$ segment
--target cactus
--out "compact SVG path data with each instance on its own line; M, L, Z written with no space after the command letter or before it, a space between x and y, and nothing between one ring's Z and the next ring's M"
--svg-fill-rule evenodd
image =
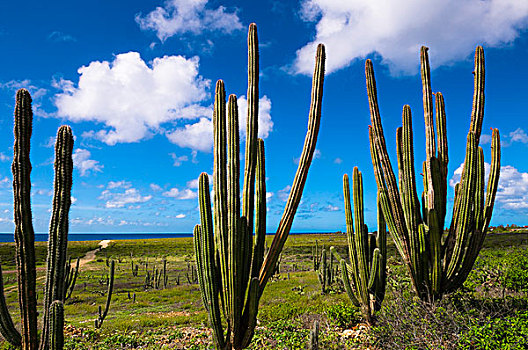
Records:
M64 307L62 301L56 300L51 303L49 312L50 318L48 333L49 333L49 350L62 350L64 346L64 336L63 332L64 322Z
M380 197L378 193L378 208L377 212L378 230L376 234L369 234L367 226L364 221L363 184L361 173L356 166L353 171L353 196L355 221L353 218L348 175L344 174L343 181L347 234L347 239L350 264L340 257L335 248L331 247L332 252L340 263L343 283L350 299L356 306L360 306L363 314L368 323L372 323L375 311L379 311L384 298L386 283L386 260L387 256L386 241L386 225L380 205Z
M321 260L321 256L319 251L318 242L316 239L315 244L312 248L312 252L313 268L314 271L318 271L320 266Z
M319 330L320 324L319 326L319 321L315 320L313 324L313 326L310 332L308 347L309 350L319 350Z
M330 254L330 258L328 259L327 251L324 247L321 252L321 255L319 259L320 263L319 264L319 269L317 270L318 278L322 288L322 294L326 294L328 289L335 281L334 264L334 260L333 255Z
M76 280L78 276L79 272L79 270L80 258L77 259L75 268L72 267L71 262L71 258L70 258L65 267L65 284L63 302L69 299L70 299L71 296L75 287Z
M110 260L109 266L110 270L110 275L109 275L107 295L104 311L103 311L101 306L98 307L98 316L96 320L95 321L95 328L100 328L109 311L110 304L113 291L114 280L114 276L115 264L114 260ZM134 296L134 300L135 302L135 298Z
M209 322L213 329L214 341L218 349L242 349L248 346L253 336L260 297L269 279L275 270L278 259L289 233L295 213L299 204L316 143L320 121L325 53L322 44L318 48L312 90L312 98L307 135L299 166L284 213L268 254L264 258L264 249L266 229L266 202L264 142L258 138L258 88L259 68L257 28L255 24L250 24L248 39L248 115L245 160L244 185L241 192L238 184L240 176L238 110L235 95L229 96L227 119L224 84L221 80L217 82L213 115L214 133L214 222L212 213L208 175L202 172L199 179L199 196L201 223L194 228L194 236L197 270L203 303L209 315ZM226 332L222 323L222 314L228 323ZM242 206L239 200L242 191Z
M444 234L447 199L447 169L448 162L445 107L442 93L436 92L435 99L437 140L435 140L435 119L433 115L433 97L430 80L430 72L427 48L421 48L421 68L426 139L426 159L423 164L423 179L424 187L421 206L417 193L414 169L413 136L410 106L405 105L403 109L403 126L397 129L397 142L399 177L399 190L386 148L377 99L376 84L371 60L367 60L365 67L372 126L369 130L372 159L384 215L394 242L408 269L415 292L422 300L429 301L440 298L445 294L460 287L470 272L482 246L491 218L500 172L500 138L498 129L493 129L491 149L492 155L490 174L485 199L484 178L484 155L479 143L484 113L484 53L482 47L478 46L475 53L474 87L473 106L470 128L467 139L466 154L460 183L456 185L452 219L448 234Z
M15 137L13 162L12 166L13 176L14 211L16 255L19 301L21 316L21 334L15 328L5 302L4 292L2 283L0 283L0 331L6 340L16 347L21 346L25 350L35 350L39 347L44 350L48 349L49 339L48 326L51 321L62 331L62 320L50 315L50 305L56 300L62 300L64 294L65 266L67 248L68 216L71 200L72 173L73 167L72 155L73 145L73 135L69 126L61 126L58 131L55 149L55 172L53 204L48 243L47 268L47 276L44 295L44 307L43 328L40 341L37 332L37 304L34 236L30 201L31 187L30 139L32 132L32 116L31 97L28 91L20 88L17 92L14 120L15 121L14 132Z

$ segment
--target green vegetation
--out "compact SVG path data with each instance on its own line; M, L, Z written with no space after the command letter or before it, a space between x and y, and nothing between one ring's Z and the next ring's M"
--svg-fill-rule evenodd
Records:
M371 328L366 325L360 310L351 303L346 293L332 292L322 295L317 275L313 270L312 248L316 241L331 245L343 255L347 254L347 239L345 234L290 235L284 247L280 273L272 277L261 298L254 337L249 349L306 349L309 339L309 335L315 320L320 324L319 349L361 349L366 347L384 349L454 349L465 346L472 341L476 344L487 344L486 339L495 339L493 344L507 344L503 348L519 349L528 346L525 340L509 336L526 328L526 313L528 302L527 293L504 286L502 268L523 269L522 260L513 257L526 254L528 247L528 233L488 235L475 266L461 289L433 304L420 302L414 295L405 265L401 261L392 242L388 241L387 281L386 294L381 310L376 313L377 324ZM65 349L169 349L212 349L213 340L208 324L208 317L201 300L199 285L190 283L184 278L176 285L177 277L186 274L188 262L193 262L192 238L133 240L113 241L107 248L97 252L95 260L81 267L75 289L70 299L65 302ZM106 299L108 270L106 258L115 260L115 277L111 308L101 328L96 330L94 325L99 305L105 305ZM148 263L149 269L163 266L163 258L167 261L168 284L166 289L144 288L145 273L144 264ZM72 242L72 249L77 251L93 249L97 242ZM15 290L6 293L6 300L10 310L18 304ZM139 265L138 276L133 276L130 266L132 260ZM18 325L18 314L14 313L14 323ZM483 346L475 345L474 349L488 349ZM267 245L274 237L267 236ZM38 289L41 301L42 291Z

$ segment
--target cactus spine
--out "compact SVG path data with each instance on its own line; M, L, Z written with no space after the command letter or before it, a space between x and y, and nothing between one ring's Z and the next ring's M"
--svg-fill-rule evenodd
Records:
M336 256L341 266L342 277L348 296L356 306L360 306L364 317L370 324L373 320L374 312L380 310L384 298L386 283L386 260L387 256L386 241L386 225L380 205L380 198L378 193L378 208L377 212L378 230L375 235L369 235L367 226L364 221L363 182L361 173L356 166L353 171L353 196L355 221L353 218L348 175L344 174L343 181L348 247L350 264L346 263L337 253L333 246L331 252Z
M239 179L240 175L238 109L235 95L229 96L226 116L226 98L224 84L221 80L217 82L213 117L214 131L214 219L212 214L208 174L202 173L199 179L199 196L201 223L194 228L194 239L198 277L204 305L209 314L209 320L213 330L214 341L218 349L242 349L247 347L251 341L256 323L259 299L268 280L274 272L280 253L288 235L301 196L315 148L320 123L322 92L324 76L324 46L318 46L312 91L312 99L308 130L301 159L284 214L268 255L264 257L266 226L266 198L264 141L258 138L258 86L259 66L257 29L255 23L249 26L248 43L248 114L244 180L241 209ZM227 322L227 333L222 326L222 314Z
M18 280L19 302L21 313L22 330L21 334L13 327L13 323L7 309L1 287L0 308L0 332L12 345L21 346L25 350L36 350L39 346L39 340L37 331L35 250L30 198L31 190L30 174L31 166L29 155L30 151L30 141L32 130L32 118L31 97L28 91L20 88L17 92L14 120L14 154L12 167L13 175L14 211L17 272ZM45 350L49 349L49 336L50 308L53 301L62 299L64 295L65 268L67 245L68 223L68 215L71 202L71 194L73 163L72 159L73 137L70 127L62 125L58 130L55 148L55 172L53 204L48 243L47 270L47 275L44 298L44 307L43 330L40 340L40 349ZM62 330L62 321L58 319L52 319L58 329Z
M109 311L110 304L113 291L114 280L114 276L115 264L114 260L111 260L109 264L110 266L110 275L108 281L108 285L107 296L104 311L103 311L101 306L99 306L98 311L98 316L96 320L95 321L95 326L96 328L100 328Z
M415 292L422 299L428 301L441 298L443 294L454 290L461 286L471 270L481 248L491 219L500 171L500 139L498 129L493 129L491 149L492 155L490 174L485 199L484 178L484 157L479 142L484 114L484 53L482 47L478 46L475 53L474 88L473 106L470 128L467 139L466 154L460 183L455 186L455 197L451 224L448 233L444 236L447 196L447 168L448 162L445 105L441 92L435 94L436 119L433 115L433 95L431 87L429 61L426 47L421 48L421 68L427 157L423 164L423 180L424 188L421 205L417 195L414 165L412 119L410 106L405 105L403 109L403 126L397 129L397 142L399 177L399 188L388 156L378 107L376 86L372 62L367 60L365 69L372 126L369 131L372 158L382 209L395 244L409 271ZM435 118L437 136L435 141Z

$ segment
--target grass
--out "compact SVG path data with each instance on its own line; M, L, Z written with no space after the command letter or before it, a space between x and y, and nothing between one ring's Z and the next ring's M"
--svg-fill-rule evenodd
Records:
M463 289L433 305L421 303L410 292L409 281L403 266L397 257L393 246L389 245L388 285L386 298L376 326L370 329L362 323L360 314L339 288L333 288L328 294L322 295L317 275L312 269L312 248L317 239L320 246L335 246L343 255L346 251L346 236L341 234L309 235L291 235L283 252L279 273L269 283L261 299L257 327L251 349L305 349L312 324L316 319L321 325L321 349L362 349L368 347L376 349L519 349L528 347L527 341L515 334L525 334L528 329L528 298L526 292L528 234L489 234L479 258ZM114 241L105 249L96 253L96 259L83 267L71 299L66 302L66 349L212 349L206 314L203 308L199 288L190 276L193 260L192 237L175 239L123 240ZM93 327L98 305L104 305L106 297L107 262L110 258L116 261L115 284L110 311L100 330ZM167 260L169 283L166 289L144 288L146 272L161 268L163 259ZM69 255L80 256L96 247L98 242L70 242ZM0 248L2 263L8 266L14 254L13 244L2 244ZM19 324L16 292L10 292L6 297L16 324ZM45 242L36 244L38 266L45 264ZM133 276L131 262L139 266L138 276ZM0 343L0 349L10 347Z

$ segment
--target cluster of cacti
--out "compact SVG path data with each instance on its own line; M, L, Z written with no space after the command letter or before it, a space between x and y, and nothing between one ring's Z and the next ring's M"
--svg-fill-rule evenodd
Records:
M377 100L377 93L372 62L368 59L365 68L372 126L369 131L372 157L383 213L395 244L409 271L415 292L423 301L441 298L443 294L454 290L461 286L470 272L482 246L491 219L500 171L500 141L498 129L493 130L491 147L492 153L491 167L486 192L485 187L484 155L479 143L484 113L484 53L482 47L478 46L475 53L473 108L461 180L455 187L454 203L451 223L448 233L444 235L444 224L447 210L448 164L445 105L441 92L435 93L436 126L433 114L433 95L431 87L427 47L421 48L421 68L426 140L426 159L423 163L423 191L421 204L417 193L414 167L413 134L410 106L405 105L403 109L403 127L398 128L396 135L397 142L399 187L388 156Z
M98 308L98 315L95 321L95 328L101 328L102 324L108 313L111 301L113 290L114 280L115 264L114 260L110 260L109 266L110 270L109 278L107 285L107 294L105 306L104 311L100 305Z
M337 272L337 264L334 268L334 258L331 253L328 259L327 249L323 248L319 260L317 272L318 278L322 288L322 294L326 294L329 288L337 280L335 279Z
M134 262L131 257L131 272L133 277L137 277L138 275L139 266L138 264L134 264Z
M288 236L303 190L315 148L320 122L325 54L323 45L318 46L312 90L312 98L307 135L298 168L284 213L268 254L264 258L264 249L266 230L266 201L264 141L258 138L258 94L259 65L257 29L255 24L250 24L248 39L248 118L247 125L244 180L241 206L240 199L239 122L236 95L229 96L226 117L226 101L223 81L217 81L213 116L214 134L214 220L212 214L208 174L202 173L199 179L199 196L201 224L195 227L194 236L198 275L203 302L208 313L216 347L222 349L244 349L251 342L256 324L259 300L268 281L274 272L280 254ZM222 321L222 314L226 320L227 330Z
M21 314L22 333L15 328L5 302L3 286L0 279L0 332L8 342L15 346L20 346L24 349L62 349L63 315L63 300L65 293L65 272L67 248L68 216L71 203L71 194L73 163L72 159L73 137L70 127L66 126L59 127L55 147L55 172L53 206L49 232L46 281L44 292L43 319L40 341L37 330L37 304L34 235L30 198L31 192L31 183L30 140L32 132L32 114L31 97L27 90L21 89L17 91L14 121L14 154L12 167L13 181L15 236L19 302Z
M386 240L386 225L380 205L380 197L378 193L378 206L377 211L378 231L374 234L369 234L367 226L364 222L364 207L362 175L356 166L353 171L353 197L354 211L352 207L348 175L344 174L343 183L348 247L350 264L340 257L334 247L330 249L340 262L343 283L349 297L356 306L360 306L363 315L368 323L372 322L375 311L379 311L385 294L386 282L386 261L387 257Z
M79 273L79 269L80 259L79 257L76 262L76 266L74 268L71 264L71 258L66 262L65 271L65 284L63 302L69 299L70 299L71 296L75 287L75 284Z

